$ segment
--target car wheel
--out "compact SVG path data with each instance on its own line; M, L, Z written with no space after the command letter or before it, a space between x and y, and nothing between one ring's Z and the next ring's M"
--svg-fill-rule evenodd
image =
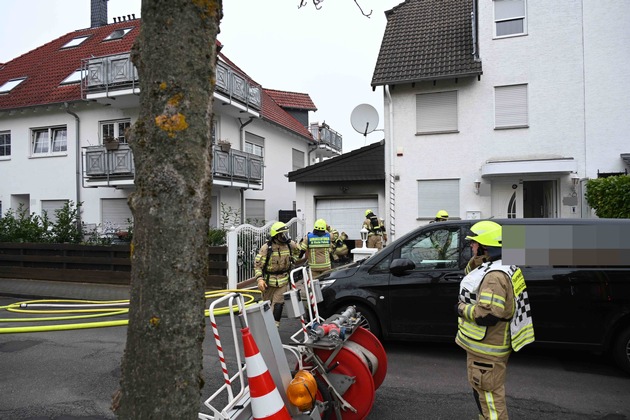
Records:
M356 309L361 315L362 319L359 325L368 330L374 335L381 340L381 328L376 317L372 311L367 307L363 305L355 305Z
M612 350L614 359L615 361L622 369L628 373L630 373L630 327L627 327L621 331L616 340L614 346Z

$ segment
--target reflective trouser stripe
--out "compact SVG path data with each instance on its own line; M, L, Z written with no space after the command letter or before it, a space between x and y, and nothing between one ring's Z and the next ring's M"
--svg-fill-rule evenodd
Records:
M498 413L495 405L493 393L485 390L484 394L486 406L490 420L497 420L498 418Z

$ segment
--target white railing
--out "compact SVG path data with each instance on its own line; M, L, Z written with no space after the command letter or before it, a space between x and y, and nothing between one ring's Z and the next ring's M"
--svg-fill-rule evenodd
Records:
M227 235L228 257L228 289L236 289L238 283L249 279L254 276L254 266L255 258L261 246L267 242L270 226L277 221L271 221L261 227L245 224L230 228ZM292 239L299 241L305 234L305 222L295 217L286 222Z

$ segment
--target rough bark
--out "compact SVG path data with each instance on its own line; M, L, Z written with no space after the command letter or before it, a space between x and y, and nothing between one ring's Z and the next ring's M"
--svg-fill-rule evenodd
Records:
M204 280L208 270L208 236L212 179L210 132L211 112L216 60L216 38L222 13L222 1L188 0L143 0L141 33L132 52L134 63L138 69L140 82L140 114L130 139L136 171L135 181L136 189L129 200L134 217L129 323L126 346L123 358L121 388L113 405L120 419L195 419L199 410L204 329Z

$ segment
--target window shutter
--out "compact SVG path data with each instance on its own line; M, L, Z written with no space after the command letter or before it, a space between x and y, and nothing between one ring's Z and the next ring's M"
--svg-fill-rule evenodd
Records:
M457 91L450 91L448 92L442 92L416 95L416 109L417 133L447 132L458 130L457 101Z
M41 200L42 210L42 217L45 211L49 220L53 223L57 223L57 219L56 210L61 210L68 201L66 200Z
M245 199L245 221L250 224L262 226L265 222L265 200L251 199Z
M127 199L101 199L102 209L102 224L105 229L110 225L114 225L112 227L125 229L129 226L128 219L132 220L132 214L127 203Z
M460 217L459 198L459 179L448 179L444 180L418 180L418 217L425 218L434 218L436 213L442 209L446 210L450 217Z
M521 127L529 125L528 124L527 85L515 85L509 86L495 87L495 128L510 127Z
M292 149L292 170L296 170L304 167L304 159L305 153L302 151L296 149Z

